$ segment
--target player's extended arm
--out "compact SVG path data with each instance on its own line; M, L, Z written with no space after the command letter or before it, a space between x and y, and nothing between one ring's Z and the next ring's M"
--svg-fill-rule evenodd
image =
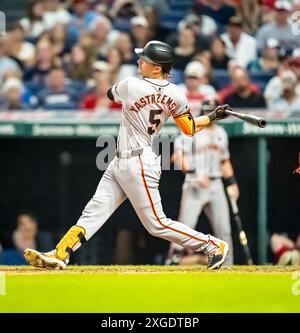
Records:
M209 114L197 117L194 118L190 112L174 117L174 120L179 128L187 135L189 136L193 136L193 135L209 125L212 121L223 119L227 117L226 110L231 107L228 107L230 106L226 104L224 105L218 106L215 110L210 113Z
M230 160L229 159L224 161L223 162L221 165L222 176L224 180L224 184L230 194L235 201L238 199L239 195L239 188L237 184L236 178L234 176L234 171Z

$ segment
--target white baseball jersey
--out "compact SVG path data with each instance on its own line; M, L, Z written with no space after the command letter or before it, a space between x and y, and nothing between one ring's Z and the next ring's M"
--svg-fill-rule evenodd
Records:
M196 179L200 175L211 177L221 177L221 162L230 158L228 147L228 136L226 132L222 127L216 125L212 130L207 128L204 129L198 133L193 137L181 136L176 139L174 148L175 152L181 150L188 161L191 168L196 170L196 172L186 174L186 180L190 181Z
M141 78L129 78L119 82L112 87L112 92L116 101L121 101L123 105L122 117L118 139L118 149L122 151L143 148L142 152L136 156L123 157L117 155L111 162L101 179L94 195L84 209L76 224L85 230L85 240L89 240L102 226L120 204L128 198L133 206L139 218L145 227L151 234L176 243L181 246L208 253L219 247L222 241L210 235L206 235L192 229L184 224L166 217L163 211L160 194L158 189L161 170L160 160L152 150L153 136L158 133L170 115L175 116L183 114L190 110L184 93L176 86L165 80L161 80ZM71 250L75 251L80 247L81 243L77 242Z
M195 173L187 173L185 177L185 181L182 188L182 194L180 208L179 220L183 221L190 227L195 229L200 215L203 209L208 218L215 235L223 239L232 247L231 227L230 222L229 210L221 178L222 176L221 167L222 161L226 160L230 158L228 147L228 137L226 132L221 126L215 125L212 129L205 128L192 138L184 136L178 137L175 142L174 150L183 152L184 156L188 161L191 168L195 170ZM203 187L199 184L197 178L200 176L205 176L211 178L209 187ZM233 264L233 254L231 250L226 264ZM180 250L181 246L177 244L172 244L170 248Z
M132 77L123 80L113 86L112 91L115 101L121 101L123 106L121 123L118 138L118 150L125 150L136 149L140 147L151 146L155 135L157 135L170 116L177 116L188 112L189 108L188 102L183 91L175 85L165 80L150 79L141 77L137 78Z

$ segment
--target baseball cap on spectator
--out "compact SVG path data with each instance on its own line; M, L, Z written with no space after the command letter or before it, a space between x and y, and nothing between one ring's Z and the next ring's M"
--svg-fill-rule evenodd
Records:
M299 56L290 58L289 63L290 66L300 67L300 54Z
M283 90L290 90L294 88L297 82L297 78L295 74L291 70L287 70L282 73L280 79L281 77L281 79Z
M98 71L105 72L109 70L109 64L105 61L97 61L92 64L92 69Z
M273 37L269 38L268 38L266 42L266 46L269 48L278 48L280 46L279 41L275 38L271 38Z
M72 0L72 3L75 4L81 3L85 3L88 1L86 0Z
M185 17L184 22L186 26L188 26L193 24L197 24L200 25L200 20L199 16L198 16L195 14L189 14Z
M300 57L300 48L297 48L293 50L292 55L293 59L295 57Z
M1 94L4 95L10 90L13 89L20 91L22 94L24 91L24 86L21 80L20 80L16 78L9 78L3 83L1 91Z
M276 2L275 0L274 8L279 11L281 10L282 11L286 11L290 12L292 10L292 6L290 2L287 0L277 0Z
M243 25L243 20L241 16L239 15L234 15L236 16L231 16L229 19L228 25L238 26L242 27Z
M195 77L201 79L206 75L206 70L204 66L200 62L196 61L192 61L188 63L184 71L184 75L187 77Z
M141 26L147 28L149 28L149 24L147 20L144 16L136 16L131 19L131 25L134 26Z

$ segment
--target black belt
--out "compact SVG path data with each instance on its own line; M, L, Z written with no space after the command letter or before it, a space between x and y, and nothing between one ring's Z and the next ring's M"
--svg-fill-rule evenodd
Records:
M214 180L221 179L221 177L209 177L210 180Z
M117 158L126 158L135 157L141 155L143 152L143 148L138 148L140 149L130 150L124 151L116 150L116 154Z

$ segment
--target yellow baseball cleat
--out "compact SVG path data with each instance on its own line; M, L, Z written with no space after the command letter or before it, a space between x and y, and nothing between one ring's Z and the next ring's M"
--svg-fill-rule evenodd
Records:
M55 255L55 250L46 253L42 253L32 249L25 249L24 252L24 256L27 262L32 266L39 268L43 268L53 270L61 270L65 268L67 264L63 261L58 259Z

